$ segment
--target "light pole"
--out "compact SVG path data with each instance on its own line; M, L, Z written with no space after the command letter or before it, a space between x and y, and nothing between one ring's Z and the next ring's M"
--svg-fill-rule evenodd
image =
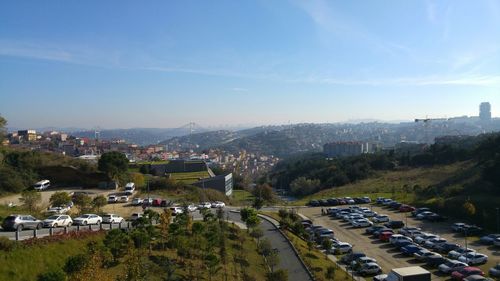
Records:
M500 208L497 207L496 209L497 225L497 233L500 233Z

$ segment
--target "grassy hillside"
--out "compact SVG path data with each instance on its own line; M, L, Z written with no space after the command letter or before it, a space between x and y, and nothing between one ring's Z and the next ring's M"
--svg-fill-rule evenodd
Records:
M500 196L494 186L490 183L482 180L480 168L474 163L469 160L448 165L440 165L431 167L379 172L367 179L363 180L340 187L327 189L301 199L293 204L303 205L312 199L322 199L347 196L353 197L368 196L374 199L380 197L392 198L404 203L412 204L418 206L429 206L449 216L464 219L481 225L487 228L495 228L496 208L500 207ZM475 206L476 211L473 215L466 212L462 205L468 200Z

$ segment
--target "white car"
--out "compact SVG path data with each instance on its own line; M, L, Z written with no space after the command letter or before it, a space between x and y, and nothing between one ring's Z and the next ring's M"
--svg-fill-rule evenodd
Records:
M431 249L433 249L437 246L442 244L447 243L447 240L443 238L433 238L426 241L425 240L424 247Z
M463 268L468 266L468 264L466 263L454 260L447 260L449 261L438 266L439 271L440 271L447 274L452 272L455 271L461 270Z
M212 204L209 202L204 202L198 205L199 210L200 209L207 209L211 208Z
M108 198L108 203L116 203L118 201L118 197L115 195L109 195Z
M353 227L357 227L355 228L362 227L369 227L373 225L373 223L367 219L357 219L359 220L355 220L351 223Z
M128 196L124 195L125 196L121 196L119 199L120 202L125 203L129 201L129 200Z
M43 221L43 225L44 227L48 227L50 228L71 226L73 223L73 221L70 216L66 215L54 215L49 217Z
M389 241L391 244L395 244L400 241L407 241L412 242L414 241L410 238L399 234L394 234L396 235L392 235Z
M73 221L74 224L79 225L85 225L100 224L102 221L102 217L99 216L95 214L84 214L79 217L75 218Z
M421 245L425 243L428 240L435 238L439 238L439 236L432 234L429 233L425 233L419 236L414 239L416 243Z
M471 248L459 248L454 250L453 250L448 253L448 257L452 259L457 259L461 256L465 255L469 253L474 253L477 251Z
M171 210L173 215L176 215L184 213L184 211L182 207L171 207L170 210Z
M390 219L389 216L385 215L378 215L372 218L372 219L374 223L378 223L389 222Z
M417 220L422 220L426 217L433 214L434 213L429 211L425 211L420 213L414 218Z
M50 181L48 180L43 180L38 182L34 185L34 189L40 191L44 190L50 187Z
M348 244L350 243L343 242L339 242L331 249L331 253L338 254L343 254L348 253L352 251L352 245Z
M69 207L64 207L58 206L60 207L52 207L47 210L47 213L60 214L64 214L68 212L69 211Z
M370 275L374 275L382 273L382 270L380 266L376 263L371 262L373 263L368 263L361 266L359 270L358 268L358 274L362 275L363 276Z
M362 212L363 216L369 218L374 217L378 215L377 213L369 210L366 210Z
M128 195L132 195L134 193L135 189L135 184L132 182L130 182L126 184L125 189L125 193Z
M187 206L187 210L190 212L193 212L197 210L198 209L196 205L192 204L191 204Z
M365 264L372 263L377 263L377 260L373 258L367 257L361 257L351 262L351 268L355 268L357 266L361 266Z
M467 263L470 265L475 265L487 263L488 257L489 256L480 253L474 252L476 253L470 253L459 257L458 260L462 262Z
M211 203L211 207L214 208L223 208L225 207L225 203L220 201L216 201L216 202Z
M134 198L132 201L132 205L139 205L143 204L143 199L139 198Z
M119 223L123 222L124 218L115 214L106 214L102 216L102 222L105 223Z

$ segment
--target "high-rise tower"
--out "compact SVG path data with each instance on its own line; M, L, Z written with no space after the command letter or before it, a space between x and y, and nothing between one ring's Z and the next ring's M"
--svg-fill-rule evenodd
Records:
M491 106L489 102L484 102L480 104L480 111L479 116L481 121L488 122L491 120Z

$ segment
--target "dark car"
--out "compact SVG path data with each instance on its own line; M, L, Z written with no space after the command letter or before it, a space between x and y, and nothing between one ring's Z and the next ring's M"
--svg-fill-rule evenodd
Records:
M475 225L467 225L462 228L462 234L465 236L474 236L482 233L483 231L483 229L482 228Z
M424 208L417 208L416 210L412 211L412 216L415 216L422 212L429 211L430 211L430 208L422 207Z
M404 227L404 225L405 225L403 221L390 221L384 224L384 226L388 227L386 228L396 229Z
M310 200L308 204L308 205L312 207L316 207L320 206L320 205L319 201L315 200Z
M398 241L394 243L394 245L395 247L400 249L407 246L412 245L414 245L414 243L410 241L404 240L400 240L402 241Z
M339 200L335 198L331 198L326 201L328 202L330 206L335 206L339 205Z
M444 216L442 216L438 214L432 214L430 215L425 217L424 219L430 222L439 222L446 221L448 218Z
M413 256L414 253L422 249L422 248L414 244L410 244L401 248L402 253L407 256Z
M459 244L447 242L446 243L438 245L433 249L437 251L440 253L448 254L449 252L459 248L461 247Z
M400 206L402 206L402 204L398 202L393 202L391 203L387 206L391 209L399 209Z
M356 204L361 204L365 203L363 199L359 197L354 197L356 198L353 198Z
M365 233L369 234L373 234L374 232L382 229L386 227L379 225L375 225L370 227L369 227L365 229Z
M358 259L362 257L366 257L367 256L363 253L359 252L354 252L349 254L348 254L344 256L340 259L340 262L344 264L351 264L352 262L353 261Z
M319 200L320 207L321 206L328 206L328 201L326 199L323 199Z
M166 207L171 205L171 202L167 200L163 199L162 201L161 199L160 206L162 207Z
M402 212L411 212L415 210L415 208L411 206L407 205L402 205L399 207L399 211Z
M152 203L152 206L156 207L160 207L161 205L161 201L163 200L159 199L154 199Z
M385 228L379 229L373 232L373 236L378 238L380 235L380 233L386 232L390 232L394 233L394 230L386 227L383 227Z
M426 264L429 266L433 267L437 267L442 264L448 262L448 259L444 257L436 255L434 255L426 258Z
M11 215L4 219L4 220L2 224L2 228L5 230L12 230L21 231L24 229L40 229L44 226L42 221L37 219L30 215Z

